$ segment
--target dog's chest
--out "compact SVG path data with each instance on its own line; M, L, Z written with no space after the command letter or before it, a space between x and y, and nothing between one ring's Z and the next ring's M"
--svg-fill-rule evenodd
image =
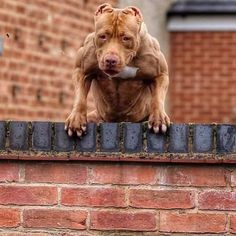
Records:
M105 95L107 95L111 97L115 97L119 96L120 97L131 96L130 99L133 95L137 95L137 93L141 90L142 90L145 85L143 81L142 80L138 80L125 78L115 77L117 78L109 78L106 76L99 76L96 81L97 86L99 87L101 92Z
M122 112L128 110L132 107L139 101L140 101L141 97L148 97L148 93L149 89L147 84L143 80L133 79L128 79L114 78L110 79L106 76L98 76L96 80L94 81L93 86L93 93L95 98L105 107L111 112L114 110L116 115L118 112Z

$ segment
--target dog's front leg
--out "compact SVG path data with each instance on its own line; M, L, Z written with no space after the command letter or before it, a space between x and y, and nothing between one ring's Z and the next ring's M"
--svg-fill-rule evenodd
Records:
M77 67L74 72L73 75L73 79L75 83L75 98L72 111L70 115L68 117L65 123L65 128L68 132L69 136L72 136L73 133L76 133L79 137L86 131L87 115L87 97L91 84L91 80L88 76L87 78L84 73L81 69Z
M164 104L165 106L165 99L168 87L169 82L169 78L167 73L163 72L157 77L151 86L152 97L151 106L151 111L149 116L148 125L149 129L153 129L154 133L158 133L160 130L165 133L167 129L167 128L170 124L170 120L168 116L165 111Z

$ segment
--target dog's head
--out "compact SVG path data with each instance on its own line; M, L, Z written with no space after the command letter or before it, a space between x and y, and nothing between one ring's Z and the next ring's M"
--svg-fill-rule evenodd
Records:
M104 4L99 6L95 14L95 37L94 42L96 47L96 51L99 68L107 74L112 76L121 72L124 68L133 58L135 56L140 45L140 33L142 21L142 16L139 9L135 7L127 7L123 9L117 9L108 4Z

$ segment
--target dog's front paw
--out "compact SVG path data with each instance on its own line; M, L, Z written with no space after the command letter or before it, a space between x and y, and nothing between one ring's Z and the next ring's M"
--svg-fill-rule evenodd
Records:
M86 114L80 112L72 111L71 113L66 120L65 125L65 130L67 130L69 136L72 136L74 132L77 136L81 137L84 132L85 134L86 130L86 125L87 121Z
M168 116L165 112L166 111L157 111L159 112L152 113L150 114L148 122L148 128L153 130L155 133L159 133L160 131L164 133L168 130L167 129L170 125L170 120Z

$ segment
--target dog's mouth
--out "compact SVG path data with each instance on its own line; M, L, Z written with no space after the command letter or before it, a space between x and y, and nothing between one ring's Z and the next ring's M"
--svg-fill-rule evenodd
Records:
M114 76L119 73L119 71L110 69L102 71L107 75L110 76Z

